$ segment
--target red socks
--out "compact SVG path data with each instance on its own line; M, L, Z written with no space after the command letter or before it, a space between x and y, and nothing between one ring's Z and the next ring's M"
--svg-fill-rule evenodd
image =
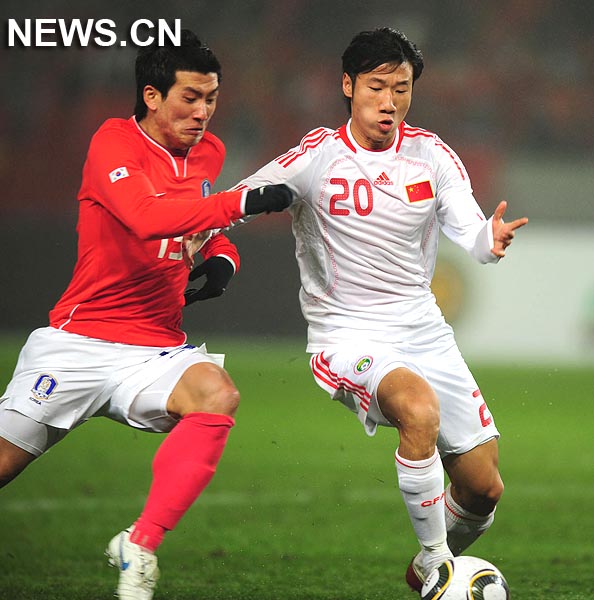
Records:
M172 530L212 479L226 443L230 429L235 423L233 418L224 414L201 413L190 413L181 419L167 436L157 451L153 461L153 480L143 512L134 525L130 541L154 552L163 539L165 531Z

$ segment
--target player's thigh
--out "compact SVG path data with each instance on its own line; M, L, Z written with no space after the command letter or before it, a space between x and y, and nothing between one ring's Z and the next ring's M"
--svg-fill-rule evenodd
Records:
M439 399L429 384L424 378L407 367L398 367L389 371L380 381L377 391L378 404L382 412L392 424L400 429L420 429L424 431L434 428L436 437L439 426Z
M169 432L181 417L189 412L211 412L212 404L200 400L212 387L213 378L236 391L229 377L223 369L221 355L208 354L205 347L196 348L188 345L160 355L132 373L117 388L108 402L99 414L133 427L154 432ZM172 395L179 400L170 403Z
M383 413L379 405L377 392L381 382L390 373L402 367L409 367L403 356L393 350L389 345L361 342L355 347L351 345L332 346L322 352L312 355L310 365L316 383L331 395L332 399L339 401L356 414L368 435L373 436L379 426L393 426L391 418Z
M55 444L65 437L68 431L40 423L29 417L14 410L9 409L2 405L7 403L0 403L0 485L7 483L22 471L25 467Z

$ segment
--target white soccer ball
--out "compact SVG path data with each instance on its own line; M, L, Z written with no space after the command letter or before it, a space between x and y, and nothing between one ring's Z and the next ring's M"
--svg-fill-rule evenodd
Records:
M480 558L469 556L459 556L447 561L430 573L422 588L421 595L422 600L509 600L510 596L509 587L502 573L492 564Z

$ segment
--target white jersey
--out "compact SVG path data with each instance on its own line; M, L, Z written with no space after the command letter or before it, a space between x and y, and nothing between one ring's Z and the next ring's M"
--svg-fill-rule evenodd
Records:
M290 208L301 280L300 301L303 314L309 324L307 351L318 352L332 344L361 339L384 342L398 342L413 338L416 325L442 319L430 287L436 261L439 229L481 262L497 262L492 252L492 226L474 199L468 175L459 157L434 133L402 123L393 144L385 150L372 151L359 146L350 133L350 122L336 130L318 128L306 135L299 145L269 163L236 186L253 188L267 184L286 183L297 191L298 199Z

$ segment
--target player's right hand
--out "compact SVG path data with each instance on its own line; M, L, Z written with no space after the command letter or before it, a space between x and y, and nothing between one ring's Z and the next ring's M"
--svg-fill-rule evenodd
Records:
M295 198L294 192L286 184L277 184L273 185L267 185L247 192L245 206L245 215L275 212L280 212L289 207Z

